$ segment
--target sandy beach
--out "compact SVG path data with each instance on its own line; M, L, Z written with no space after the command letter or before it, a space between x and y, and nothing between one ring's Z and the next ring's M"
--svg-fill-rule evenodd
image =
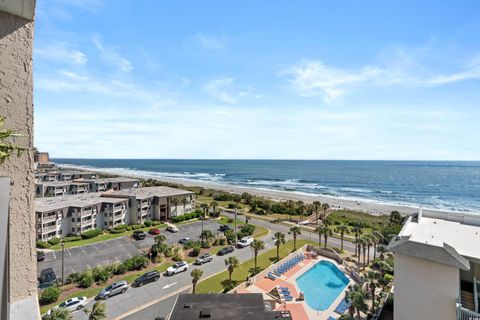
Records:
M96 172L97 173L143 179L152 179L165 182L180 184L186 186L191 186L209 188L234 193L241 193L246 192L277 201L287 200L302 201L307 202L319 201L323 203L327 202L331 208L354 210L376 215L388 214L396 209L402 214L407 215L418 212L419 206L411 206L383 203L363 199L361 200L347 199L335 197L330 197L318 195L311 195L304 193L255 188L229 185L208 181L203 181L173 178L167 178L141 174L123 173L121 171L92 168L70 165L58 165L62 168ZM423 207L424 212L439 212L447 214L452 212L437 210Z

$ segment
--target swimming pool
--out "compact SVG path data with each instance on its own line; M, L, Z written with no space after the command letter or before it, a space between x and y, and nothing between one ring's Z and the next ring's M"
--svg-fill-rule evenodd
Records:
M331 262L324 260L317 263L303 274L295 280L299 288L304 294L308 306L315 310L322 311L328 309L333 302L345 288L349 282L349 279Z

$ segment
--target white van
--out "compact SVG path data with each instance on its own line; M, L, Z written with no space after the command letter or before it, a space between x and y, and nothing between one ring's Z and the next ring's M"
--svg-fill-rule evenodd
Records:
M239 241L237 245L239 246L237 247L244 248L250 246L250 245L254 240L254 238L250 236L249 237L245 237L240 240Z

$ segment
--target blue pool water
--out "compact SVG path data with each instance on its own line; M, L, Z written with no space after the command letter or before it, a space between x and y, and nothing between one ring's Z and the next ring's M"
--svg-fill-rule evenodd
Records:
M295 280L299 288L304 294L308 306L315 310L322 311L328 309L333 302L345 288L349 282L348 278L332 263L324 260L319 262Z

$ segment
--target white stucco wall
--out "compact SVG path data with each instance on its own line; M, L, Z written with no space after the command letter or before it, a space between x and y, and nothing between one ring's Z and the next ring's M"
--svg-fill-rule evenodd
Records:
M395 277L394 320L406 320L421 319L423 320L456 319L456 300L459 294L460 276L459 269L427 260L421 259L400 254L395 254Z

